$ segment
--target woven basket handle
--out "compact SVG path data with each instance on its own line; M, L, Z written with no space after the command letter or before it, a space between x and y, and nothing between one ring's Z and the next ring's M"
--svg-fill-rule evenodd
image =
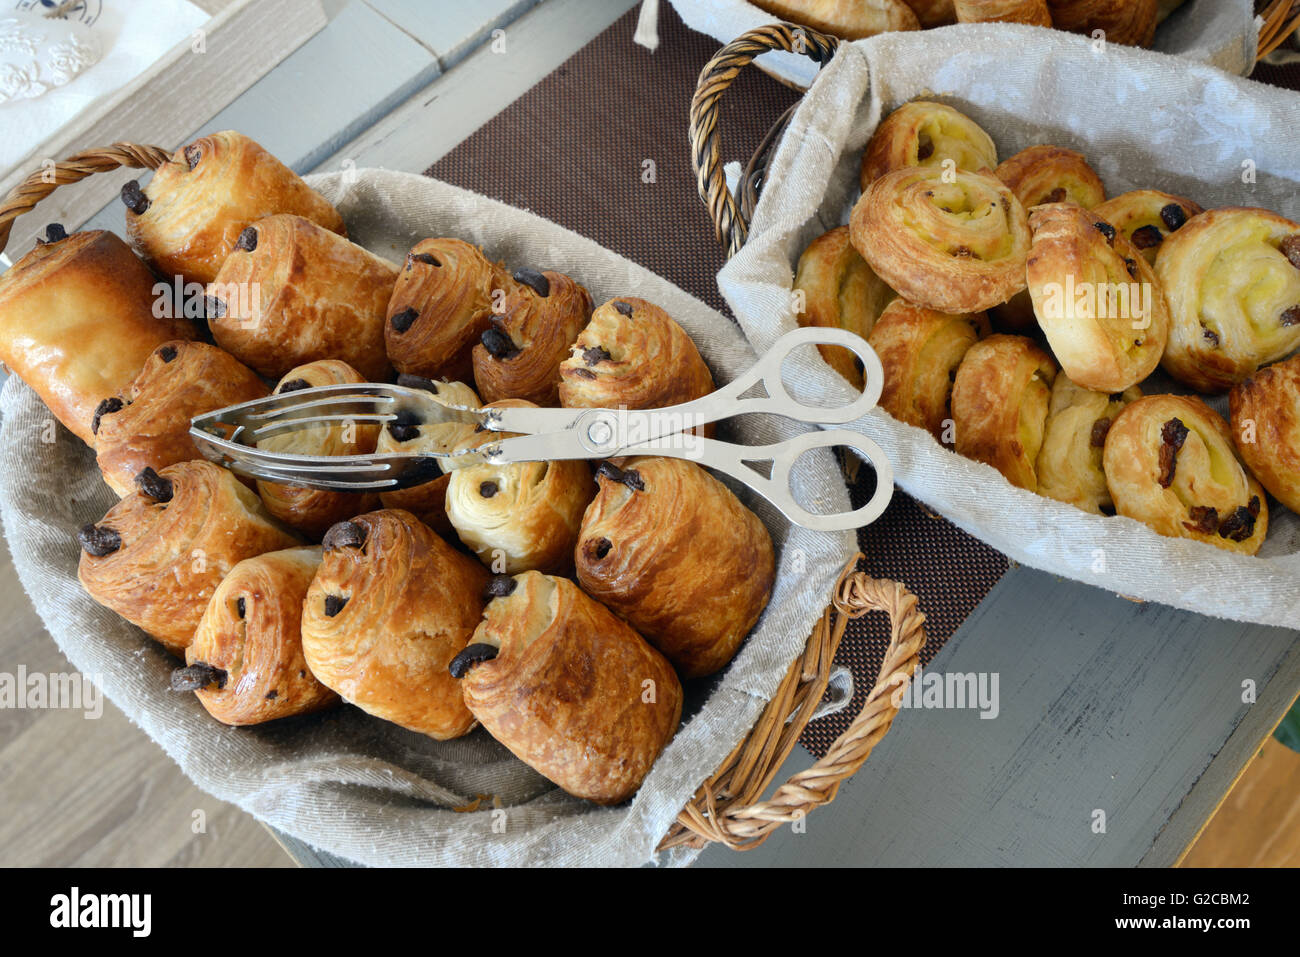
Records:
M718 121L720 98L740 72L758 55L775 50L802 53L818 63L827 62L838 47L839 40L806 27L782 22L750 30L724 46L701 71L690 109L690 139L698 189L713 221L717 240L726 245L729 257L737 252L747 237L748 221L726 183L719 141Z
M171 152L160 147L118 142L108 146L79 152L61 161L34 171L12 189L0 204L0 253L7 245L14 220L33 209L60 186L80 181L95 173L111 171L120 167L156 169L171 156Z
M896 701L918 667L920 652L925 643L924 616L915 597L904 585L854 571L860 554L845 567L836 584L833 600L811 635L804 655L794 663L753 729L680 814L658 849L684 846L701 847L710 842L724 843L734 850L752 850L783 824L804 818L812 809L833 802L840 784L857 772L889 729L899 710ZM852 723L815 765L794 775L766 800L759 800L803 732L825 691L835 651L849 621L876 610L885 611L891 622L891 638L875 683Z

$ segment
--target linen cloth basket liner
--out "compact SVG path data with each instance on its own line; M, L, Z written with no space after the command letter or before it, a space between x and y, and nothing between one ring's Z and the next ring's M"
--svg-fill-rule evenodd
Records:
M1063 34L1014 25L972 26L982 37L934 31L888 34L842 45L799 105L770 163L746 244L719 272L719 288L759 352L795 324L790 305L794 263L809 241L847 219L858 188L860 155L881 117L911 98L936 98L968 114L991 135L1001 159L1038 142L1081 150L1101 176L1111 197L1135 188L1155 188L1194 199L1203 206L1259 206L1295 220L1300 216L1300 155L1295 138L1300 96L1156 53L1111 45L1102 53ZM1300 518L1270 499L1270 530L1258 557L1233 554L1202 543L1160 536L1134 519L1094 515L1010 485L995 469L948 451L921 428L900 423L878 408L852 425L880 443L894 466L898 486L1018 562L1117 592L1205 614L1293 628L1300 624ZM822 362L803 371L810 394L849 394L847 385ZM1143 391L1187 391L1158 371ZM1226 418L1226 399L1208 400ZM1257 182L1242 182L1252 169Z
M92 452L62 428L53 444L40 441L52 417L31 390L11 376L1 396L0 509L19 578L46 626L75 668L92 675L105 693L176 761L200 788L327 852L369 865L639 865L656 857L654 849L686 802L750 729L822 613L840 569L856 548L851 533L820 534L788 525L762 498L737 489L768 526L778 550L778 576L768 608L732 665L717 680L692 683L682 726L632 802L608 809L568 796L515 758L480 728L461 740L438 742L345 706L325 714L249 728L226 728L204 712L194 695L169 692L168 677L177 662L137 628L93 601L78 585L76 528L101 518L116 498L100 478ZM310 176L307 181L339 207L354 241L397 263L423 237L450 235L474 242L511 267L557 268L585 283L598 303L623 294L657 302L691 334L720 384L750 368L756 356L734 323L647 270L535 215L422 176L379 170ZM815 510L848 510L848 495L832 453L824 449L799 459L794 495ZM726 438L751 444L782 441L810 427L761 415L725 430ZM499 797L506 827L490 799L476 812L454 812L481 793ZM657 856L661 863L688 864L699 852L680 849Z
M1236 74L1248 74L1255 64L1258 46L1258 33L1253 0L1189 0L1157 29L1154 48L1161 52L1212 65ZM781 19L745 0L672 0L672 4L687 26L725 43L754 28L777 22ZM762 55L758 62L778 77L801 88L809 87L817 75L817 65L801 54L776 51ZM947 39L953 33L982 27L974 23L936 28L945 31L946 42L970 45L978 42L973 35L966 41ZM1088 38L1076 35L1073 42L1088 44Z

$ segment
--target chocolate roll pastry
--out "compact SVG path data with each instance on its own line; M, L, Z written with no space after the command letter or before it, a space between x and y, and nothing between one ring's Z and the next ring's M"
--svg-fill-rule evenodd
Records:
M576 555L577 577L584 590L623 617L670 660L684 679L712 674L729 663L767 605L775 579L775 556L770 536L760 520L719 481L693 462L673 458L633 457L620 469L606 463L597 473L600 490L584 516Z
M316 541L335 523L378 507L379 501L375 494L317 489L260 480L256 483L258 493L267 509L274 517ZM326 456L366 455L375 451L380 427L374 424L344 421L316 425L263 438L255 444L259 450L285 454ZM291 370L277 383L276 394L332 385L362 383L368 380L342 360L317 360Z
M488 574L477 562L453 548L409 513L399 510L379 510L336 525L325 535L323 559L303 603L302 642L309 669L320 681L368 713L439 740L460 737L472 728L474 721L462 698L460 686L447 671L451 661L465 648L481 618Z
M1047 27L1054 26L1048 10L1046 0L954 0L955 10L958 22L966 23L981 22L1012 22Z
M77 533L82 549L78 578L93 599L134 623L178 656L188 646L216 588L234 566L244 559L302 544L268 515L255 494L225 469L203 460L177 463L157 472L147 468L137 479L138 490L122 499L97 523L85 526Z
M445 413L430 415L418 420L408 416L388 424L379 434L376 450L378 454L430 452L444 454L477 447L487 442L501 439L503 434L482 429L475 421L466 421L449 408ZM440 458L426 460L431 480L406 488L379 494L383 508L402 509L410 512L444 538L454 539L456 533L447 516L446 493L452 470L474 462L473 460ZM428 381L426 386L436 399L454 406L477 408L481 404L471 388L461 383ZM494 407L515 404L510 400L504 400Z
M1025 209L1008 188L991 173L956 170L950 174L935 166L903 168L874 180L853 208L850 224L851 241L875 272L906 299L938 311L955 314L983 311L1006 301L1025 287L1025 265L1031 240Z
M281 718L315 712L338 704L339 696L314 678L303 655L300 629L304 599L321 560L321 548L296 548L270 552L238 562L221 582L206 608L193 640L185 651L186 667L175 669L170 682L174 691L194 691L203 707L217 720L231 726L254 725Z
M1016 196L1026 208L1052 203L1070 202L1089 210L1105 200L1104 184L1080 152L1049 145L1036 145L1023 150L1004 161L995 169L995 174Z
M890 31L919 30L920 24L916 15L904 0L754 0L755 5L783 19L849 40L859 39Z
M1300 225L1266 210L1224 207L1195 216L1161 245L1155 270L1165 290L1173 322L1162 365L1168 373L1200 392L1223 392L1255 373L1259 368L1286 357L1300 347Z
M560 401L565 407L622 408L637 410L664 408L703 397L715 390L712 376L690 336L660 307L639 298L624 297L608 301L596 309L572 348L572 354L561 365Z
M338 359L348 363L369 381L384 381L391 375L384 342L384 315L398 272L393 265L361 247L299 216L269 216L244 229L207 293L209 325L218 344L263 375L276 379L296 366L320 359Z
M569 793L602 804L618 804L633 795L680 724L682 686L667 661L620 619L569 581L529 571L512 578L500 576L488 587L493 596L468 646L450 665L461 684L465 703L476 719L517 757Z
M898 420L925 429L946 445L952 443L951 395L957 370L970 347L991 333L989 322L984 313L956 316L937 312L898 298L884 310L867 340L882 362L884 383L879 405Z
M1035 207L1029 218L1033 239L1026 272L1035 315L1062 369L1079 386L1101 392L1121 392L1147 378L1160 362L1170 335L1170 313L1160 279L1134 246L1110 224L1097 215L1069 202Z
M1126 45L1148 47L1152 45L1159 12L1159 0L1046 0L1053 23L1059 29L1091 35L1101 31L1106 41Z
M1115 394L1101 393L1085 389L1072 382L1064 373L1055 378L1041 447L1036 460L1037 490L1040 494L1097 514L1114 514L1114 507L1103 470L1103 450L1109 428L1121 411L1143 395L1136 386Z
M501 311L515 283L501 264L488 261L479 248L456 238L437 238L420 241L408 254L386 308L385 340L389 358L400 373L469 382L473 374L473 350L490 327L493 314Z
M992 140L980 126L960 112L943 104L919 100L907 103L893 112L880 123L868 144L861 164L860 185L864 191L878 178L893 171L914 167L934 167L941 171L948 166L971 171L992 170L998 165L997 152Z
M1241 458L1266 489L1293 512L1300 514L1300 355L1261 370L1234 387L1229 396L1233 440Z
M572 345L590 319L592 308L591 297L585 288L566 275L551 271L520 270L514 274L515 285L506 295L502 312L491 316L492 325L481 334L480 341L472 350L474 378L479 394L486 403L511 398L523 399L540 406L557 406L561 363L569 354Z
M850 242L848 226L842 226L831 230L813 241L800 256L793 288L804 296L804 309L795 316L799 326L842 328L866 338L883 309L896 297L895 292L871 269ZM824 360L859 390L864 382L860 361L850 350L835 346L819 345L819 350Z
M250 138L230 130L200 138L176 150L172 157L156 170L150 182L142 189L137 182L128 183L122 192L128 236L159 274L205 284L213 281L244 228L276 213L300 216L332 232L346 236L346 228L337 210L287 167Z
M87 444L94 446L93 415L101 402L127 388L153 350L171 340L192 338L194 333L188 321L155 318L155 277L120 238L104 230L67 234L59 224L52 224L44 240L0 276L0 361L38 394L56 418Z
M1143 522L1162 535L1195 539L1226 550L1250 554L1257 553L1267 533L1268 515L1265 491L1236 457L1228 424L1199 398L1170 395L1151 395L1132 403L1112 422L1105 441L1103 463L1108 485L1118 514Z
M1035 466L1041 448L1053 384L1059 370L1051 357L1027 337L994 335L971 346L957 371L952 394L952 415L955 431L955 448L959 454L988 464L1003 474L1014 485L1036 492L1038 483Z
M1180 229L1191 219L1204 211L1199 205L1190 200L1155 190L1135 190L1117 196L1095 207L1093 211L1101 218L1113 226L1139 250L1148 263L1154 265L1159 251L1168 236Z
M101 402L92 417L91 426L96 438L97 462L108 485L122 498L136 489L135 479L147 466L157 471L175 463L203 458L188 433L193 416L266 396L269 390L254 372L219 348L195 341L177 340L162 345L149 355L138 375L124 391Z

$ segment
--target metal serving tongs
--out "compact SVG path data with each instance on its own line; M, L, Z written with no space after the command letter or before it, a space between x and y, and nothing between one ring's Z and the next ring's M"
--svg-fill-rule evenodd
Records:
M865 340L846 330L808 326L783 335L750 370L704 398L662 409L542 408L476 409L447 404L424 389L376 383L331 385L279 394L194 417L190 432L202 454L240 474L272 482L313 488L362 492L389 491L424 483L440 476L442 462L452 461L451 469L481 462L494 464L649 455L684 458L726 474L762 495L793 523L817 531L853 529L871 523L885 510L893 492L893 470L880 446L858 432L843 429L811 431L781 443L750 447L699 436L688 430L743 414L766 413L821 426L851 423L874 407L882 392L883 372L879 359ZM448 421L449 417L495 431L519 434L477 447L444 453L418 452L340 456L317 456L269 452L256 448L258 441L287 432L326 424ZM805 451L828 447L850 447L872 465L876 479L875 493L864 506L849 512L823 514L810 511L794 499L790 484L793 465ZM782 379L782 363L797 348L810 345L838 345L855 353L862 362L866 390L847 405L831 408L803 405L789 394Z

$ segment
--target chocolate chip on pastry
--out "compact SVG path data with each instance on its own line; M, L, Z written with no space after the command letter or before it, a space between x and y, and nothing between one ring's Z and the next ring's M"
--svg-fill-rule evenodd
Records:
M584 590L624 618L672 662L684 679L716 673L731 660L768 603L775 576L775 559L771 538L760 520L724 485L695 463L675 458L634 457L618 471L635 473L636 481L603 472L598 478L599 492L585 514L575 557L578 579Z
M1289 509L1300 515L1300 355L1261 370L1234 387L1229 396L1232 438L1240 456L1265 488Z
M191 282L208 283L215 280L221 267L247 226L274 214L298 215L332 232L346 236L346 226L335 208L257 143L238 132L224 131L200 138L178 150L156 172L142 191L136 183L123 190L128 236L155 270L167 277L178 275Z
M1135 386L1115 395L1081 388L1062 373L1057 376L1053 386L1041 447L1036 460L1037 490L1040 494L1096 514L1114 514L1114 509L1103 468L1103 449L1110 426L1122 410L1142 396L1141 390Z
M1199 205L1190 200L1155 190L1135 190L1117 196L1095 207L1093 211L1102 219L1112 225L1132 243L1149 263L1154 265L1161 247L1167 237L1182 227L1186 222L1204 211Z
M520 759L571 794L602 804L616 804L632 797L679 725L683 690L669 663L628 625L568 580L527 572L515 577L516 588L490 601L468 647L452 663L469 710L488 732Z
M490 577L478 562L453 548L411 514L400 510L379 510L350 520L365 529L365 546L327 549L303 603L301 641L310 672L322 683L368 713L441 741L467 734L475 722L461 695L461 687L447 671L453 659L466 647L483 614L482 592Z
M911 167L933 167L942 172L946 165L956 169L974 171L995 169L998 164L997 152L992 140L980 126L958 111L944 104L918 100L906 104L894 111L880 123L868 144L862 160L860 184L864 192L876 180L887 173Z

